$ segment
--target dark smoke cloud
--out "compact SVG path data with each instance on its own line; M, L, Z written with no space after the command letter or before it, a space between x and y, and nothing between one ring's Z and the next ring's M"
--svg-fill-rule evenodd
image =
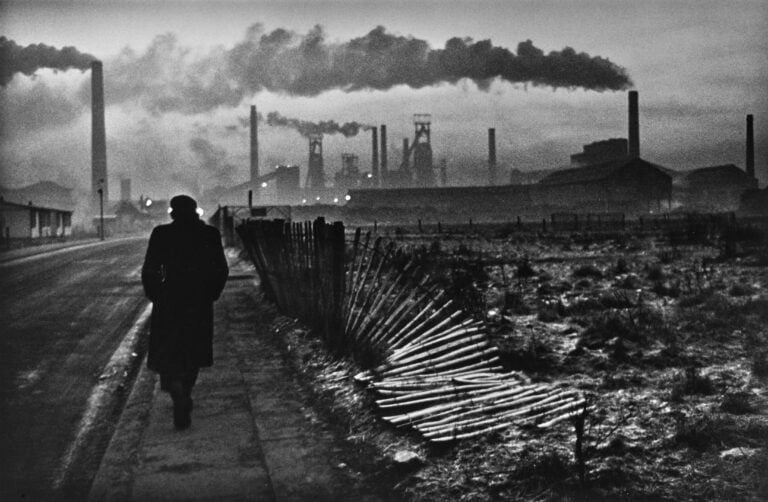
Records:
M366 130L372 127L356 122L348 122L340 124L332 120L313 122L297 119L284 117L277 112L270 112L267 116L267 124L274 127L288 127L294 129L299 132L302 136L307 137L311 134L324 134L328 135L337 134L341 134L347 137L356 136L361 130Z
M519 43L516 54L503 47L494 46L489 40L474 41L468 38L451 38L442 49L432 49L427 42L410 36L393 35L380 25L363 36L344 42L328 42L322 27L316 26L304 36L281 28L266 33L259 23L247 29L245 39L230 49L218 47L203 54L179 45L175 34L158 35L145 52L140 54L128 48L104 63L105 97L107 104L135 103L156 115L171 112L193 114L206 112L219 107L237 107L245 97L264 90L295 96L313 96L334 89L350 92L366 89L386 90L398 85L419 88L470 79L485 90L494 79L557 88L582 88L600 91L625 89L632 84L625 70L604 58L577 52L569 47L546 54L529 40ZM70 47L59 50L43 45L34 45L23 48L4 38L0 38L0 85L7 83L15 72L33 73L39 67L86 69L93 58ZM90 85L84 83L79 98L87 104L90 98Z
M16 73L22 73L26 75L33 75L38 69L47 68L58 70L74 69L85 70L89 69L91 62L95 60L93 56L79 52L76 48L69 46L60 49L42 44L34 44L23 47L0 35L0 87L8 84Z
M579 53L569 47L546 54L529 40L519 43L516 55L504 47L496 47L488 40L474 42L470 39L453 38L447 41L444 49L431 49L426 40L389 34L384 27L379 26L364 36L342 43L327 43L322 27L316 26L305 37L279 28L266 34L258 23L248 30L245 40L233 48L229 54L231 71L236 80L253 92L264 90L307 96L312 96L331 89L340 89L348 92L363 89L385 90L399 84L417 88L469 78L485 89L495 77L514 83L528 83L556 88L582 88L600 91L625 89L631 85L631 81L623 68L602 57Z

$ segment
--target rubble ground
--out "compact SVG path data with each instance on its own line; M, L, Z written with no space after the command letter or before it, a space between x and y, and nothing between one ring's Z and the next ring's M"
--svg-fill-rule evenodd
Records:
M347 437L350 467L362 481L389 488L394 500L752 500L768 499L768 309L768 254L765 238L759 231L735 243L709 236L689 238L659 233L637 236L620 233L598 236L592 234L540 235L486 230L476 224L473 232L435 235L400 232L393 236L463 308L486 320L508 370L524 370L534 381L563 383L583 391L595 409L586 416L580 436L577 421L563 422L553 429L513 428L474 440L435 447L406 429L397 429L376 418L372 396L351 378L358 369L331 357L311 334L294 323L277 333L285 352L316 399L315 406Z

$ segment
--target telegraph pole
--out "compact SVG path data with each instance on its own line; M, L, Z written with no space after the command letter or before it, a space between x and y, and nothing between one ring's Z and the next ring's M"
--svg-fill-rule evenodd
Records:
M103 199L104 201L103 184L104 180L100 178L100 186L98 190L100 206L100 223L99 232L100 240L105 240L104 223L104 216Z

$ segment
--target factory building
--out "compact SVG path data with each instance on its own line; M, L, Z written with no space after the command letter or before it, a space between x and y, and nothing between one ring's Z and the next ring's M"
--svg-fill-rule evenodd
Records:
M629 213L639 213L670 208L672 195L672 179L662 167L644 160L638 157L601 163L584 167L559 170L552 173L535 185L538 197L551 205L560 205L564 208L578 207L580 211L619 211Z
M706 212L734 211L738 208L743 194L749 190L758 188L758 181L746 172L733 164L706 167L684 172L677 175L675 181L675 200L682 206L691 210Z
M570 156L571 167L580 167L612 161L624 159L628 157L628 141L624 138L612 138L610 139L591 143L583 146L583 151Z
M440 217L446 220L471 218L497 220L507 220L519 216L527 219L547 217L553 212L577 210L581 212L623 212L629 214L640 214L669 208L672 191L672 179L661 167L639 158L626 159L585 167L553 171L537 183L499 186L468 187L408 188L381 190L370 189L350 190L350 200L347 205L349 212L365 212L366 208L401 210L409 208L422 217Z

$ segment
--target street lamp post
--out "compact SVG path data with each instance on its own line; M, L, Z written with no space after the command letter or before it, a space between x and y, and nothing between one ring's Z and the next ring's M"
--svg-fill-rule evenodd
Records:
M103 202L104 198L103 187L103 178L99 181L102 186L98 189L99 198L100 202L100 221L99 232L100 240L105 240L104 223L104 219Z

